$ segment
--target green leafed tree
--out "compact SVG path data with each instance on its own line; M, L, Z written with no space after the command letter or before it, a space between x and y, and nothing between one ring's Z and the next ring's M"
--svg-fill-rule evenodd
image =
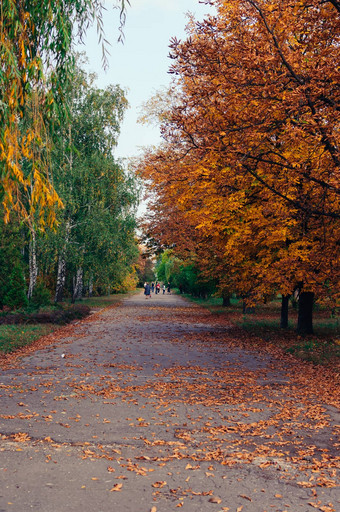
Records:
M105 89L97 89L94 84L94 76L87 76L79 67L75 67L73 78L67 93L69 98L70 112L67 122L54 134L53 167L54 185L65 206L58 213L58 229L48 235L51 252L46 255L50 263L57 266L55 301L61 301L67 280L66 271L71 279L72 294L74 300L82 295L85 280L90 293L96 283L101 282L101 287L117 289L131 268L138 255L134 232L135 228L135 207L137 203L137 188L135 180L113 157L113 151L117 141L121 122L127 103L122 89L118 86L109 86Z

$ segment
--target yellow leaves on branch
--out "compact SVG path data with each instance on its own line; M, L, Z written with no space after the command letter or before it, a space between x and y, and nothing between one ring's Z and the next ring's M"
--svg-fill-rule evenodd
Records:
M5 221L9 220L10 212L14 210L18 213L22 220L27 221L39 208L39 216L41 225L55 223L55 209L62 206L49 178L49 162L41 153L41 147L47 148L47 136L39 109L44 105L44 90L41 86L43 76L41 58L32 54L32 30L30 14L22 4L17 11L13 12L6 7L0 21L0 64L2 72L1 97L0 157L2 194L0 198L4 209ZM31 127L24 128L24 115ZM37 92L40 89L40 99Z

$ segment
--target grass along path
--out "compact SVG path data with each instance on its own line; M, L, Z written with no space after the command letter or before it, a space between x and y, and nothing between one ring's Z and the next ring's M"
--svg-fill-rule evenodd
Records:
M25 323L10 325L4 324L0 325L0 354L9 354L25 347L29 346L41 338L61 328L59 323L48 322L50 323ZM108 296L85 298L75 303L87 306L92 310L95 311L120 303L125 298L139 291L134 291L124 294L116 294ZM44 308L45 312L50 310L52 316L55 309L53 308ZM69 302L65 304L69 307Z
M186 299L207 309L212 313L225 319L239 329L238 335L235 330L235 336L240 338L243 344L246 338L249 347L261 344L281 349L297 358L318 364L330 366L338 371L340 364L340 331L339 320L338 316L332 316L332 311L316 306L314 313L314 334L303 337L297 335L296 331L297 317L297 310L291 306L289 312L289 329L280 329L280 301L276 300L264 305L256 306L250 314L242 313L242 300L231 299L231 307L222 307L222 298L212 297L207 299L195 298L185 294Z

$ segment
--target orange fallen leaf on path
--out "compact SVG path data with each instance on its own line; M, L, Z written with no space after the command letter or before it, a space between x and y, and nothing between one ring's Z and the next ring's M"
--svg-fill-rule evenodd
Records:
M297 483L297 484L303 487L305 487L309 488L314 486L316 484L314 484L310 482L304 481L300 481L298 482Z
M110 492L118 491L122 491L121 490L123 486L123 484L115 484L111 490L110 488Z
M221 498L217 497L211 497L209 500L210 503L215 503L220 504L222 502Z
M251 498L246 495L241 495L239 496L245 499L246 499L251 502L253 500Z
M166 481L159 481L155 482L153 485L152 483L152 487L156 488L160 488L164 487L167 483Z

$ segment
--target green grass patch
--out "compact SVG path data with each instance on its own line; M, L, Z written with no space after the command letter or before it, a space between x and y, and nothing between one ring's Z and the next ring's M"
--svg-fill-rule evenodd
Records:
M290 353L299 358L308 361L310 361L316 364L326 364L340 359L340 347L337 343L332 340L309 339L301 343L297 343L286 349L286 353Z
M207 308L215 313L225 313L227 308L222 306L224 300L220 297L216 297L212 296L207 298L194 297L189 294L182 294L182 296L189 299L190 301ZM230 301L232 307L238 308L238 307L242 308L242 303L239 299L231 298Z
M280 311L281 303L279 299L263 304L256 305L249 314L243 314L242 301L232 298L230 307L222 307L222 299L214 297L206 299L194 298L189 295L184 296L191 301L209 310L214 314L221 315L248 334L247 343L252 344L255 336L260 343L269 344L276 346L300 359L311 361L315 364L329 365L337 369L340 362L339 319L324 307L319 306L314 309L313 320L314 334L302 338L296 333L297 319L297 309L290 304L288 329L280 329ZM237 338L238 334L234 331L233 335ZM242 344L245 339L242 335Z
M0 325L0 353L9 353L31 344L40 338L54 331L58 326L51 324L40 324L38 325Z

